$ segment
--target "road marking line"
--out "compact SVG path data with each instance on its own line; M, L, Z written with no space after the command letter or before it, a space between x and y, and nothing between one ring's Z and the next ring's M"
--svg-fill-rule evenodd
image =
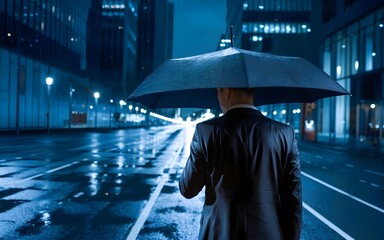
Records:
M329 227L345 239L349 240L353 240L355 238L353 238L327 219L319 213L304 202L302 202L304 208L307 210L318 219Z
M378 211L382 213L384 213L384 209L382 209L361 199L340 189L333 186L325 182L310 175L304 172L301 172L301 174L329 188L350 198L361 203Z
M381 176L383 176L384 178L384 174L382 173L377 172L370 170L366 170L368 169L364 170L367 172Z
M16 183L17 184L30 180L40 177L46 174L55 172L65 168L67 168L71 166L75 165L81 162L86 161L89 159L87 158L84 159L80 161L77 161L67 164L61 166L53 169L48 170L42 173L38 174L25 178L16 180L7 184L9 186Z
M145 206L141 212L139 217L136 221L129 234L127 237L127 240L133 240L137 239L137 237L140 231L147 219L153 207L161 192L161 191L169 177L169 173L164 173L161 179L153 193L151 195L148 201ZM180 145L176 153L175 157L174 157L166 168L173 168L177 158L179 157L182 149L183 149L183 145Z

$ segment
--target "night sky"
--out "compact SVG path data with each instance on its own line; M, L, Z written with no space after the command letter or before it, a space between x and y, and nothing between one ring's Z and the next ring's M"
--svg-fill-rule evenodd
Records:
M224 34L226 29L226 0L169 0L174 3L174 31L173 54L173 58L186 57L215 51L220 39L221 34Z

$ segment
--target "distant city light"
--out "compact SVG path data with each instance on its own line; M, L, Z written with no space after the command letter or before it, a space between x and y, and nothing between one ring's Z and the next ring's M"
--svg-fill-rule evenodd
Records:
M379 24L379 27L382 28L384 27L384 24Z
M304 29L308 28L307 27L307 25L303 24L301 27Z
M373 53L371 54L373 57L377 55L376 54L375 52L371 52Z
M309 28L308 27L307 32L311 32L311 29Z
M126 102L124 100L120 100L119 103L121 107L126 105Z
M94 98L97 99L100 97L100 93L96 91L94 94Z
M90 107L91 111L93 109L93 105L90 105L89 109Z
M299 109L296 109L296 111L299 115L301 113L301 109L297 108Z
M371 104L370 107L371 109L375 109L376 105L375 104Z
M341 69L342 69L340 65L336 67L336 71L338 77L339 76L341 75Z
M129 110L132 110L134 108L132 107L134 106L130 105L128 106Z
M53 83L53 78L51 77L47 77L46 80L46 85L51 86Z
M246 1L243 5L243 9L247 9L248 7L248 3Z
M284 109L280 112L284 115L286 114L286 110Z
M113 103L115 101L112 99L110 99L110 103Z
M341 44L343 45L341 46L343 49L347 47L346 46L345 44Z
M305 120L305 128L308 129L312 129L310 130L314 129L314 121L312 120L309 121Z
M265 9L264 8L264 6L260 5L258 8L261 10Z
M263 39L263 37L259 36L253 36L252 39L252 41L257 42L258 41L262 41Z
M265 27L262 23L260 26L260 28L264 28Z
M8 37L11 37L12 35L9 31L7 34Z
M358 71L359 67L359 62L357 61L355 61L354 66L356 71Z
M265 116L269 113L266 112L264 111L261 113Z
M277 111L273 111L273 115L277 115Z

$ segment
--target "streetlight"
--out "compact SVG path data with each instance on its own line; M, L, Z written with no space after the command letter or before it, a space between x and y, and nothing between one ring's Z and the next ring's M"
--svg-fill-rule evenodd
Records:
M95 105L95 128L97 128L97 116L98 104L98 100L100 96L100 94L97 90L95 93L94 91Z
M47 121L47 131L49 135L50 119L50 90L51 86L53 83L54 79L52 77L48 76L47 78L46 76L47 93L47 115L46 113Z
M69 115L68 128L71 128L72 112L72 104L73 94L75 91L75 89L71 87L69 89L69 99L70 97L69 106Z
M114 100L112 99L110 99L110 103L109 114L109 128L111 128L111 124L112 114L112 106L114 102Z

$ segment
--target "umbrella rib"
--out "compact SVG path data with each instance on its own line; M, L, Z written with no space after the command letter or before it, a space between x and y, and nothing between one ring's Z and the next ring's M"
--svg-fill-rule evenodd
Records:
M243 66L245 71L247 75L246 81L247 80L248 89L250 89L250 81L249 76L250 78L249 74L248 69L244 55L242 52L240 52L243 63L242 66Z
M298 92L301 92L304 97L305 95L305 99L308 99L304 102L312 102L314 101L310 100L311 98L306 94L304 90L300 87L298 87L296 88L300 91ZM294 78L289 70L289 68L287 67L283 69L285 69L285 70L288 74L291 79L295 82L297 86L299 86L298 82L297 82L296 78ZM287 65L286 63L283 64Z

